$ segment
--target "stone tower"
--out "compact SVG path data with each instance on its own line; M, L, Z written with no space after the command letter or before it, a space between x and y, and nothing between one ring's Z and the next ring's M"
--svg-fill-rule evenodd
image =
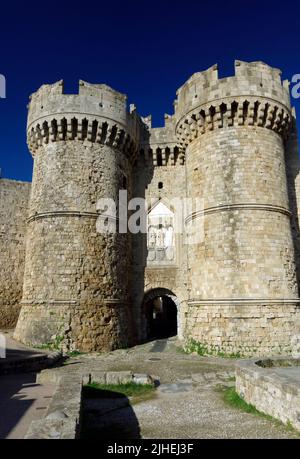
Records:
M93 85L81 81L78 95L64 94L62 82L43 86L31 98L28 119L28 145L35 160L26 237L24 230L27 210L20 197L22 188L0 182L0 196L4 196L0 220L7 220L6 209L12 200L17 201L8 224L15 226L10 234L18 234L26 246L22 307L15 333L16 339L29 344L54 344L83 351L110 350L151 338L154 317L162 315L173 323L170 329L184 341L194 340L212 352L247 355L290 354L300 338L300 233L299 226L300 174L299 151L294 112L291 107L288 81L282 82L280 71L261 62L235 62L235 76L219 79L217 65L194 75L178 90L174 115L165 115L164 127L152 127L151 116L140 118L134 108L127 112L125 96L105 85ZM126 189L129 198L146 198L147 234L99 231L99 226L118 225L118 219L99 203L100 198L112 198L120 208L119 191ZM5 290L0 288L0 324L13 323L18 311L24 260L17 256L13 237L3 240L8 249L0 253L1 261L6 267L4 279L19 279ZM174 203L177 198L200 198L204 206L184 216L185 229L179 234L175 232L175 222L182 217ZM186 229L191 226L202 235L189 243ZM11 303L6 302L13 292L14 313L10 320Z
M295 254L291 229L291 213L288 194L285 156L286 142L291 126L292 116L288 83L281 81L280 71L260 62L247 63L235 61L235 76L218 80L217 66L193 75L178 91L175 105L176 133L186 154L186 172L187 196L204 198L204 209L202 213L190 215L193 220L204 219L204 237L200 243L187 246L189 263L189 297L187 311L186 335L210 348L229 353L271 354L290 351L292 338L299 330L299 300L295 266Z
M69 349L80 349L84 351L108 350L129 345L131 333L130 294L129 290L130 276L130 244L129 235L98 232L96 228L97 219L106 218L96 208L100 198L111 198L118 202L119 189L127 189L130 198L132 183L132 163L138 150L139 134L139 122L134 110L128 114L126 107L126 97L105 85L95 85L80 81L78 95L63 94L63 81L51 85L45 85L32 95L29 107L27 134L29 148L34 158L34 167L28 226L22 308L15 332L15 338L23 342L37 344L53 343L60 344ZM115 216L111 215L111 220L116 223ZM103 225L111 222L103 221Z

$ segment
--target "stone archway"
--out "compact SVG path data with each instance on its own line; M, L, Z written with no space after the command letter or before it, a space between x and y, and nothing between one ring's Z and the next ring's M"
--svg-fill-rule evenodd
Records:
M153 288L145 293L142 305L143 329L143 337L145 340L162 338L166 338L180 334L180 322L179 317L180 303L176 295L171 290L164 288Z

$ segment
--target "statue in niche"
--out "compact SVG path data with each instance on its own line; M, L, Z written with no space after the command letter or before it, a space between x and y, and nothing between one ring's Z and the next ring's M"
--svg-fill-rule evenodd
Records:
M152 226L150 226L148 233L148 247L154 249L156 246L156 239L157 239L156 235L156 231L154 227Z
M174 244L174 240L173 236L174 232L173 226L169 225L166 231L165 240L165 247L172 247Z
M171 247L171 246L166 248L166 251L165 255L167 260L170 261L174 260L174 254L175 256L174 247Z
M160 249L166 248L165 247L165 229L162 224L160 224L158 229L157 230L157 236L156 234L157 242L156 247Z
M156 207L154 207L148 215L148 232L147 241L148 253L147 257L149 262L160 264L160 262L172 262L176 259L175 252L175 245L174 222L174 215L163 203L159 203Z

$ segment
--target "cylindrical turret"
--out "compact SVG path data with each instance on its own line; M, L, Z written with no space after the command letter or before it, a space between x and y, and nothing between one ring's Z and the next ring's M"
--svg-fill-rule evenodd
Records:
M271 354L290 351L292 337L299 332L299 303L295 267L295 259L290 220L291 216L288 200L285 159L285 140L288 135L292 118L288 85L281 82L280 71L260 62L248 63L236 61L236 76L219 80L216 65L205 72L195 74L179 89L175 103L176 133L186 151L187 193L189 197L201 197L204 201L204 210L189 217L195 221L204 218L204 237L199 243L188 245L190 296L187 317L186 335L213 350L229 353L254 354Z
M106 233L97 230L97 204L101 198L112 198L117 204L119 189L126 189L131 197L132 163L138 144L139 121L135 113L128 113L126 109L126 97L105 85L94 85L80 81L78 95L63 94L63 82L43 86L31 98L28 117L28 144L34 159L34 167L27 241L22 307L14 338L26 343L37 344L60 344L66 348L87 351L112 349L128 345L130 333L129 287L130 243L128 234Z

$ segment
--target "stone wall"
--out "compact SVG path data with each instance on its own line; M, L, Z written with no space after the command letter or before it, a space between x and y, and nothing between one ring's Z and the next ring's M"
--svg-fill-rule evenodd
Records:
M37 383L42 384L48 383L56 385L56 389L45 416L41 419L31 422L29 429L25 437L27 439L80 439L83 417L83 406L84 402L83 393L83 385L88 384L92 382L102 384L113 385L133 383L136 384L154 384L152 377L146 374L134 374L130 371L105 371L89 369L89 371L73 370L69 367L66 373L64 366L56 369L41 371L37 376ZM77 367L76 363L73 367Z
M184 198L186 194L186 177L185 172L184 157L179 149L175 136L174 119L168 115L165 115L165 126L161 128L151 128L151 124L148 118L147 120L149 130L142 140L140 154L135 166L133 174L134 178L134 186L133 190L134 196L145 197L149 213L159 203L174 214L174 220L178 211L175 207L176 199ZM138 339L145 338L145 320L143 308L143 298L149 291L162 288L176 296L178 300L178 326L180 330L184 328L185 318L184 309L188 295L187 290L187 253L182 234L176 234L174 227L174 257L168 261L164 258L160 263L156 260L150 262L147 244L147 235L134 235L133 240L133 304L136 320L136 330L138 330Z
M165 126L152 129L151 116L140 118L133 105L127 112L126 96L105 85L93 85L80 81L79 94L69 95L63 93L63 82L43 86L31 97L27 130L28 145L35 159L28 234L22 311L14 337L28 343L63 342L66 347L84 350L106 350L135 343L145 338L145 316L142 305L151 292L165 292L176 300L181 337L195 340L224 352L250 354L290 353L290 337L300 332L299 285L300 247L298 206L300 183L297 135L295 128L295 115L291 107L288 82L282 82L280 71L260 62L235 62L235 76L219 79L217 66L195 74L177 91L174 115L165 115ZM128 190L128 197L146 198L148 215L152 218L152 239L145 234L107 234L97 230L96 224L115 224L119 222L97 206L98 198L112 198L117 202L119 189ZM163 240L178 212L172 203L173 198L202 199L203 207L183 216L185 228L182 234L176 234L171 246L164 246ZM197 242L187 244L187 229L189 225L203 232ZM155 206L164 206L166 219L156 225Z
M262 63L244 63L237 60L235 76L219 80L216 67L194 75L177 91L178 98L175 105L176 131L186 152L187 196L203 198L204 210L190 215L190 221L202 221L204 229L202 242L188 246L188 255L190 275L190 297L188 301L186 338L190 337L208 346L222 351L258 354L291 351L290 342L294 332L299 332L299 303L295 261L295 252L292 234L290 205L288 197L287 176L285 157L286 141L291 131L292 117L287 84L281 82L280 72Z
M197 246L190 246L190 262L192 281L192 298L200 297L204 299L223 298L297 298L298 293L294 262L294 249L291 235L289 206L288 202L284 154L282 139L273 131L240 126L211 132L197 139L187 148L188 194L204 197L204 240ZM218 277L218 291L215 287L216 272Z
M300 360L295 359L285 362L279 359L258 362L254 360L238 362L236 368L236 389L239 395L248 403L255 406L257 410L262 412L282 421L283 423L292 425L295 429L300 430L300 384L298 376L300 372ZM266 365L265 368L260 365Z
M288 355L293 351L293 337L299 335L300 331L299 309L298 304L292 301L265 301L261 300L239 299L241 300L198 301L200 300L190 301L187 308L187 323L185 339L193 338L197 342L204 344L211 353L222 352L229 355L251 356Z
M26 343L41 344L50 343L62 346L66 349L79 349L83 351L107 350L130 345L132 334L129 284L131 259L130 238L129 234L119 234L118 228L107 231L108 225L118 223L117 215L103 203L99 203L100 199L111 199L117 206L119 190L126 188L130 199L132 176L132 157L136 150L135 125L138 121L134 113L126 113L126 97L104 85L89 85L81 82L78 95L71 96L63 94L61 84L43 87L31 99L28 123L28 143L34 158L33 184L30 204L29 231L27 243L22 309L15 332L15 338ZM85 113L84 118L78 113L79 109Z
M26 222L31 184L29 183L5 179L0 179L0 284L0 328L11 328L15 326L19 313L22 293L25 253L25 244Z
M300 230L299 226L300 206L300 169L299 150L298 135L296 127L296 122L295 113L293 113L293 119L291 133L286 143L285 150L285 157L287 176L287 180L289 201L289 205L291 213L291 223L296 266L298 286L298 290L300 286Z
M65 142L50 143L39 150L36 156L34 170L31 201L23 296L23 307L16 331L15 336L25 342L38 344L65 340L67 346L83 350L106 349L128 343L130 335L128 328L129 318L128 278L129 274L128 242L127 235L102 234L97 231L97 199L110 197L117 199L118 191L122 184L122 174L120 165L127 176L126 163L116 151L108 146L90 144L85 146L76 141L69 144Z

